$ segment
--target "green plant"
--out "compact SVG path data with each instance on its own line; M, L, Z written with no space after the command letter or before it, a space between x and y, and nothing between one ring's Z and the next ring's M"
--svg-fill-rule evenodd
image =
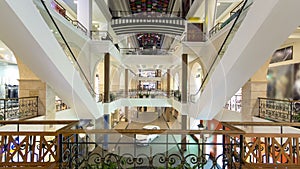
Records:
M114 93L110 93L109 97L110 95L110 101L114 101L116 97Z
M300 113L299 113L297 114L296 114L294 118L295 120L295 122L300 122Z
M143 98L143 94L141 93L139 93L139 98Z
M94 164L88 165L88 169L114 169L118 168L118 166L117 162L110 161L109 163Z

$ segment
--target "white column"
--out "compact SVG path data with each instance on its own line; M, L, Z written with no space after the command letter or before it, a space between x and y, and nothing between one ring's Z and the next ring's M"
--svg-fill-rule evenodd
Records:
M77 5L77 19L86 29L87 27L88 35L92 27L92 0L78 0Z
M46 87L46 114L44 114L48 117L47 118L51 119L55 119L56 110L55 99L56 94L52 88L47 84Z
M205 0L205 19L204 32L205 32L207 36L208 34L210 29L214 26L215 22L215 17L217 4L217 0Z

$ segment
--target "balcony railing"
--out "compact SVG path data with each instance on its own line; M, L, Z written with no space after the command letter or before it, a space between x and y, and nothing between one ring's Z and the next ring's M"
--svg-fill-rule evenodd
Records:
M94 30L90 31L90 38L93 40L108 40L113 41L113 39L111 35L106 31L103 31Z
M55 168L58 164L60 158L59 153L59 136L58 131L61 129L66 129L70 126L67 125L73 126L75 121L39 121L0 121L1 129L0 137L1 139L0 149L1 147L0 156L0 168Z
M0 120L5 120L22 119L38 116L38 96L34 96L36 97L28 97L14 98L4 99L0 99Z
M174 51L174 49L166 48L150 48L146 49L142 48L120 48L120 53L124 55L167 55L172 54L170 53Z
M244 164L245 168L271 168L291 168L293 169L300 168L300 162L299 155L300 151L299 146L300 134L300 130L291 127L300 127L300 123L291 123L257 122L231 122L227 124L237 127L245 129L245 133L243 139L243 145L242 160ZM237 152L240 152L239 148Z
M153 130L147 131L139 129L97 130L65 130L60 136L61 143L60 144L62 149L61 156L60 168L121 168L182 168L187 167L196 168L241 168L239 153L234 154L232 150L237 150L240 146L239 137L232 137L228 134L242 134L242 132L237 130L230 130L224 126L227 130L218 131L182 130ZM137 138L137 135L159 134L158 140L147 143L140 142ZM206 141L210 138L214 138L219 136L223 137L222 141L212 143ZM186 137L190 139L189 143L185 143L180 140ZM189 135L193 135L201 139L196 141ZM209 147L214 147L214 149L209 149Z
M34 121L0 121L1 127L0 164L0 168L19 168L23 167L32 168L36 167L53 168L120 168L202 168L244 168L248 167L253 168L300 168L300 163L299 156L300 150L299 145L300 135L300 131L291 126L300 126L300 123L281 123L259 122L223 122L218 124L216 130L187 130L165 129L154 130L132 129L117 129L113 130L103 129L79 129L86 128L84 124L78 121ZM159 135L156 139L150 142L143 142L138 139L138 135ZM188 141L182 141L185 137Z
M266 98L258 98L258 102L259 108L258 117L273 121L282 122L299 122L300 120L300 102L298 99L297 101L291 100L285 100Z
M165 11L161 12L149 11L134 13L131 12L133 11L111 11L111 13L113 17L113 19L117 19L123 17L129 17L127 16L133 17L150 16L160 17L164 16L169 17L180 17L181 13L180 11Z

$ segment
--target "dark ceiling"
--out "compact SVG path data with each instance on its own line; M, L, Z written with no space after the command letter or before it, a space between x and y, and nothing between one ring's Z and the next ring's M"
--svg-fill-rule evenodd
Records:
M130 15L135 15L139 13L147 14L147 15L151 14L155 14L159 13L164 14L170 14L172 10L176 0L113 0L115 1L110 0L109 7L114 19L115 18L122 17ZM139 45L135 47L146 49L153 48L159 49L162 48L162 45L165 35L163 34L148 32L145 33L137 32L135 36L136 41L137 40L138 44Z

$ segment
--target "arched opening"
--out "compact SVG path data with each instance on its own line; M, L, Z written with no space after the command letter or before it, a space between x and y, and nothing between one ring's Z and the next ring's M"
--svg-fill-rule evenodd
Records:
M202 83L203 76L202 72L202 68L200 64L196 62L196 63L193 64L190 74L189 81L190 82L189 89L190 94L195 94L199 90ZM199 97L199 95L196 96ZM197 97L196 99L198 99Z
M19 82L18 80L20 79L19 70L16 59L12 51L1 41L0 42L0 91L0 97L1 99L8 98L18 98L19 96Z
M179 72L175 73L174 79L173 83L174 81L174 86L173 84L174 90L180 90L179 86L180 88L180 83L179 79L180 81L179 77L179 73L177 73Z

